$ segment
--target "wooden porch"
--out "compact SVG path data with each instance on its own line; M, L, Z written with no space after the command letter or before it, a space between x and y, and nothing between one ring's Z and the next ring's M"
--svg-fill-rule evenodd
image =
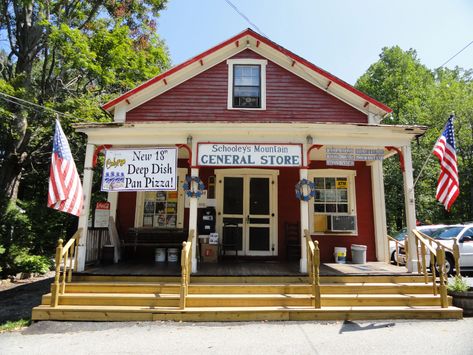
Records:
M257 261L250 261L240 260L238 261L226 261L215 263L199 263L197 273L191 275L191 277L198 276L308 276L299 272L299 262ZM117 264L90 266L82 272L76 272L75 275L128 276L181 276L181 267L179 263L145 263L137 261L124 261ZM365 264L352 264L322 263L320 266L320 276L372 276L376 275L393 276L410 275L407 271L405 267L398 266L381 262L369 262Z

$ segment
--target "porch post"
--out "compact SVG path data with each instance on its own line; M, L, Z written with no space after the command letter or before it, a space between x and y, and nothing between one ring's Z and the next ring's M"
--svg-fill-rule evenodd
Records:
M108 192L107 200L110 204L110 217L112 217L116 222L116 216L118 200L118 192Z
M93 165L92 161L95 148L95 145L91 144L87 144L86 149L85 160L84 165L83 184L83 188L84 200L83 209L79 217L78 228L82 228L82 233L80 237L78 248L78 259L77 271L83 271L85 267L86 255L86 248L88 227L89 211L90 210L91 194L93 178Z
M192 246L192 273L197 272L197 257L196 259L197 248L196 246L198 238L197 224L198 204L198 197L189 197L189 230L194 230L196 238ZM199 168L191 168L191 176L198 176L199 172Z
M416 220L415 201L413 179L413 174L411 150L410 144L402 147L402 153L404 157L404 170L403 174L404 188L405 205L406 225L408 233L409 253L407 263L408 272L418 272L417 264L418 266L417 254L415 251L415 238L412 231L416 226Z
M375 235L376 255L377 261L382 261L389 262L387 234L386 212L385 207L385 200L383 172L383 161L373 161L370 163L371 167L373 210L374 227Z
M307 272L307 263L306 242L304 236L304 230L309 230L309 201L305 201L301 200L300 203L300 222L301 229L300 233L301 237L301 251L300 268L300 272L304 273ZM303 167L300 171L300 179L308 179L308 169Z

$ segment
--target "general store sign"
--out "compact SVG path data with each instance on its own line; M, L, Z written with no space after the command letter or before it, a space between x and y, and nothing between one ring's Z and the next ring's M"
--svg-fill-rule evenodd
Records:
M102 180L102 191L173 191L177 190L177 148L174 148L118 149L107 150L104 164Z
M198 166L230 166L287 167L298 167L302 166L302 146L298 144L265 144L243 143L198 143Z

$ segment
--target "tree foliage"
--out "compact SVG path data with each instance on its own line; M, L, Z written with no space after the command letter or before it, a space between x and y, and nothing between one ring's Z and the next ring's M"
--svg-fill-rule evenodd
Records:
M0 40L8 45L0 50L0 93L21 98L68 114L61 117L61 123L68 138L79 172L83 161L84 147L83 137L75 134L69 124L81 121L106 121L110 119L99 107L102 103L117 95L158 74L170 64L167 48L157 34L156 20L167 0L106 0L100 1L0 0ZM0 235L0 246L10 239L20 239L19 235L10 235L12 219L8 219L7 208L21 208L30 220L43 223L32 223L29 233L37 242L24 246L38 253L51 246L52 241L65 234L75 222L74 218L45 208L51 148L55 114L46 110L25 105L19 105L17 101L0 94L0 209L1 226L9 233Z
M413 146L413 155L414 177L417 177L424 162L428 160L415 188L416 197L417 219L423 222L439 223L444 222L449 223L473 220L473 198L472 169L473 141L472 137L473 119L473 87L472 72L458 68L452 70L443 68L432 70L421 63L415 50L404 51L398 46L383 48L378 61L369 67L366 73L357 80L356 87L391 107L393 111L392 117L383 123L427 125L430 129ZM455 128L461 193L449 214L435 199L436 184L440 169L437 159L431 153L434 145L452 111L456 114ZM403 180L397 159L389 158L384 165L388 225L392 231L399 229L404 225L404 200L399 198L403 193Z

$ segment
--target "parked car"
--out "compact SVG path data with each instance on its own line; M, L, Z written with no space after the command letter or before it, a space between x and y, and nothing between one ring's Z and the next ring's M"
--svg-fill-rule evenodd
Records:
M398 254L399 258L399 264L405 264L406 259L405 255L404 246L404 241L407 235L407 228L403 228L400 232L393 237L396 240L400 241L399 246ZM442 224L437 225L429 225L417 226L416 229L429 236L431 236L438 230L446 226ZM393 263L397 263L396 254L396 243L390 240L389 242L390 254L390 258Z
M461 270L473 270L473 223L465 223L467 224L462 224L447 226L439 229L432 234L431 237L439 241L443 245L449 248L453 248L454 242L456 240L459 246L460 255L459 262ZM452 274L455 266L453 254L447 250L446 253L446 271L448 274ZM427 253L427 263L430 263L430 253Z

